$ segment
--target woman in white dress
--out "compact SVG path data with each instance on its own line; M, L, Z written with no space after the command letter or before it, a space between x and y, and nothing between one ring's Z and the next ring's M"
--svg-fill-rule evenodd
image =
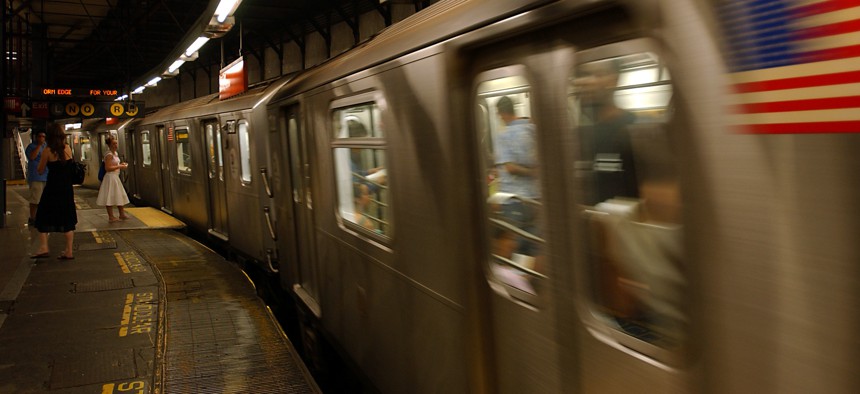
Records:
M117 154L118 142L114 136L108 136L106 142L111 151L104 157L105 167L105 174L101 184L96 203L101 206L106 206L109 222L114 222L128 218L124 211L124 205L130 203L119 175L121 170L128 167L128 163L121 163ZM118 206L119 217L114 217L112 206Z

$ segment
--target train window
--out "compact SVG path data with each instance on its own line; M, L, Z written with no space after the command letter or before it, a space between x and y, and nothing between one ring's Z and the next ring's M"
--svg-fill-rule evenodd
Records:
M191 142L189 138L189 133L188 129L178 129L176 132L177 165L177 171L182 174L190 174L192 166L191 159Z
M585 243L591 303L600 322L612 331L664 349L679 348L687 321L683 302L686 283L682 242L681 205L678 176L669 140L672 88L668 72L653 53L610 54L576 65L571 76L570 108L575 117L581 144L581 157L575 166L585 191L584 224L587 235Z
M90 139L91 138L83 137L81 139L81 154L80 161L85 161L89 160L91 148L91 144Z
M216 124L212 126L216 129L215 144L214 150L217 158L216 160L217 168L217 175L220 181L224 181L223 149L222 148L222 135L220 127Z
M216 124L214 123L206 123L205 126L207 149L209 160L208 167L209 171L209 178L215 178L217 170L216 164L220 155L220 151L216 151L216 144L215 140L216 136L215 130Z
M152 163L151 144L150 137L150 133L147 129L141 132L142 163L144 167L149 167Z
M245 120L238 122L239 150L240 156L241 178L242 183L247 184L251 182L251 159L249 135L248 124Z
M477 88L478 120L478 129L484 168L487 236L489 269L492 287L521 301L536 305L545 270L543 257L544 241L542 237L542 211L539 164L540 160L536 139L538 131L531 118L530 85L523 75L525 70L521 65L484 72L479 77L480 82Z
M339 204L338 213L346 225L354 229L388 237L392 234L392 224L390 218L390 198L387 173L385 144L379 108L375 103L365 103L358 105L334 110L332 122L334 137L333 143L336 175L336 184Z

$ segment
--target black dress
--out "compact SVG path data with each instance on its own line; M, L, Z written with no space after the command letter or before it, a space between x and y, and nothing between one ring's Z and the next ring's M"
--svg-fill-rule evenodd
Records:
M47 180L38 208L35 220L35 226L40 233L75 231L77 220L72 179L74 168L74 160L58 160L47 163L48 175Z

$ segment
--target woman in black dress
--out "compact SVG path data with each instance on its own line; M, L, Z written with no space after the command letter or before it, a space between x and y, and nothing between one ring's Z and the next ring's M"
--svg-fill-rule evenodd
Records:
M67 243L64 252L57 257L62 260L73 260L73 250L74 232L77 220L72 180L74 168L71 148L65 142L65 134L60 124L52 124L47 130L47 147L43 153L38 168L38 173L44 173L45 167L49 169L47 181L37 211L35 226L39 232L40 246L33 258L43 258L49 256L49 250L47 232L63 232Z

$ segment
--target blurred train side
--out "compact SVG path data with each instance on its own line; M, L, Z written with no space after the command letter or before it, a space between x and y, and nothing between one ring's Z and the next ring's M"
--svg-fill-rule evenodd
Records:
M330 337L381 392L717 392L851 392L860 386L857 369L860 286L857 207L860 190L853 157L860 145L859 134L750 135L734 133L726 125L726 67L710 1L493 1L441 2L354 49L302 74L260 84L241 96L219 102L215 94L177 104L121 126L118 133L132 167L126 184L133 198L171 212L196 230L228 243L240 256L279 276L283 289L294 297L302 315L305 349L313 353L317 335ZM671 155L682 197L684 332L681 346L664 346L634 337L609 322L593 293L593 249L583 177L580 139L568 85L575 66L619 54L656 53L671 75L673 112L664 129L644 127L639 144L653 150L644 156ZM527 81L542 163L546 271L529 278L539 284L536 297L521 294L491 271L486 178L478 96L483 79L518 71ZM388 176L390 234L365 233L343 217L337 149L345 147L335 112L370 103L378 107L385 142L367 138L353 145L383 152ZM190 151L190 172L177 172L177 132L185 129ZM224 170L220 174L207 135L207 124L221 131ZM241 124L248 129L247 163L242 163ZM150 163L143 165L143 134L147 134Z

